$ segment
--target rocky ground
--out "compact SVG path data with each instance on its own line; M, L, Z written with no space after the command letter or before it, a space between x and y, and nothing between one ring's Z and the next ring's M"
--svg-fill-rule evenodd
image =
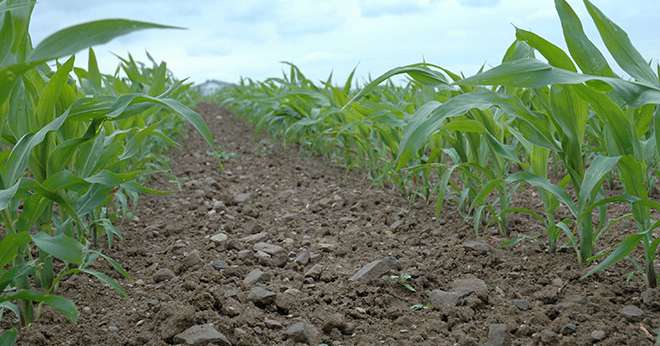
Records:
M625 281L631 267L625 264L586 280L578 280L582 272L570 250L549 255L541 241L530 240L510 249L500 249L497 233L476 240L469 226L450 207L441 223L434 218L432 207L419 202L412 205L396 191L373 187L360 172L347 172L319 158L307 157L292 147L284 148L264 136L256 135L250 126L213 105L199 106L225 151L237 154L225 161L222 170L201 140L191 134L173 154L173 168L181 183L181 190L167 197L144 197L137 210L138 218L120 225L126 238L106 252L126 265L132 277L122 281L129 294L123 301L109 289L86 277L72 278L63 283L61 293L79 303L82 319L74 325L47 311L41 320L21 336L20 345L162 345L177 344L248 345L486 345L653 345L660 322L660 291L647 290L640 277ZM526 219L513 219L512 232L535 236L543 230ZM154 186L175 189L164 177ZM522 203L539 203L531 198L522 197Z

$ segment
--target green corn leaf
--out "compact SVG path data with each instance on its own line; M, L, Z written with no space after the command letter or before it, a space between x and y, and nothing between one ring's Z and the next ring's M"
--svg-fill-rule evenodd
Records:
M80 51L89 47L106 43L117 37L125 35L136 31L148 29L181 29L176 27L152 23L121 19L106 19L75 25L61 30L49 36L40 42L33 50L29 58L30 62L38 62L47 61L66 56L72 55Z
M0 268L2 268L7 264L12 262L16 256L19 250L21 249L30 242L30 235L26 232L21 232L17 233L11 233L4 236L0 241Z
M79 313L76 307L70 300L60 296L44 294L27 290L21 290L16 293L0 296L0 301L9 301L18 300L31 301L45 304L49 306L65 317L70 321L74 322L79 318Z
M506 52L502 60L503 63L516 60L523 59L534 59L534 52L531 46L527 42L520 40L515 40L509 47Z
M584 73L601 76L616 77L612 71L604 56L585 34L581 21L566 0L555 0L555 7L560 18L565 40L570 53L577 64Z
M140 176L141 172L140 171L136 171L120 173L115 173L107 170L103 170L98 173L90 177L84 178L85 181L92 184L98 184L106 186L117 186L127 182L135 179Z
M102 86L102 76L100 71L98 65L97 59L93 49L90 46L88 53L88 63L87 78L92 84L96 88L100 90Z
M643 234L634 234L628 236L619 244L615 250L611 253L600 263L589 270L581 278L585 278L595 273L603 270L626 258L632 251L636 248L643 238Z
M399 169L406 165L432 134L440 129L444 124L446 119L463 114L472 109L484 110L493 107L499 107L512 116L517 116L519 120L526 123L528 130L534 133L533 139L540 145L547 147L554 147L554 141L547 137L545 129L540 129L534 121L535 117L514 99L488 91L476 91L474 92L457 95L443 104L433 101L426 104L417 111L409 125L405 128L397 159L397 165Z
M579 213L577 208L565 190L551 183L548 179L534 175L528 172L520 172L507 177L506 181L510 183L521 181L523 181L537 188L541 188L557 197L559 201L566 205L572 214L577 217Z
M173 111L191 124L207 142L210 146L214 145L213 135L211 133L206 124L200 115L178 101L170 98L159 98L141 94L131 94L120 97L112 108L114 109L108 114L112 118L119 119L126 116L122 114L130 105L144 103L149 103L162 105Z
M17 182L12 186L7 189L0 190L0 211L1 211L7 208L12 200L16 194L18 190L20 185L20 181L18 182Z
M465 133L484 133L486 130L482 123L476 120L465 118L456 118L446 124L442 127L444 130L453 131L457 131Z
M590 202L597 192L597 187L599 187L606 174L607 174L616 166L619 161L620 157L597 156L591 163L585 172L584 178L580 187L579 192L578 207L581 209L585 208Z
M556 67L573 72L577 71L570 57L560 48L535 33L518 28L516 28L516 35L517 39L525 42L538 51L547 59L550 64Z
M68 236L62 233L55 236L51 236L43 232L40 232L32 236L32 240L38 248L52 256L66 262L76 264L81 264L83 260L83 247L81 243L75 239Z
M55 106L66 86L69 78L69 74L73 69L75 58L71 57L63 64L59 66L56 71L49 80L47 85L41 93L35 111L38 118L41 124L44 124L52 120L52 116L55 111Z
M660 81L650 66L633 45L625 31L606 16L595 6L588 0L584 0L585 5L597 28L604 43L620 67L631 76L636 79L653 85L660 86Z
M8 164L3 170L4 176L3 180L5 184L14 184L23 173L27 165L32 150L43 141L48 133L59 130L67 119L69 115L68 111L67 111L42 128L33 135L26 135L20 139L18 143L14 147L7 160Z
M128 297L125 291L118 282L109 276L101 272L89 269L81 269L81 272L83 272L93 276L99 280L99 281L113 289L117 294L123 298Z
M617 95L632 107L636 107L648 104L660 104L660 87L628 81L622 79L575 73L567 70L560 69L534 59L521 59L505 63L486 71L456 82L461 85L503 85L524 88L537 88L553 84L580 84L593 81L609 85Z
M0 346L14 346L16 342L17 336L17 332L15 328L11 328L11 329L5 331L1 334L0 335Z
M346 110L348 106L375 90L381 83L396 75L407 74L412 78L419 81L420 83L433 85L444 84L448 84L448 82L442 74L427 68L425 64L414 64L395 68L386 72L368 84L362 87L362 88L347 104L343 106L342 111Z

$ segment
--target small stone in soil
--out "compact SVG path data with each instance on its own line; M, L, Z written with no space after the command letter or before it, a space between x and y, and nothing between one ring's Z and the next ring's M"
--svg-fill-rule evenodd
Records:
M431 305L435 308L441 310L445 308L454 306L458 305L461 295L455 292L449 292L438 289L434 289L436 290L431 291L430 296Z
M290 339L296 342L306 343L309 345L318 345L320 342L320 337L318 332L315 327L308 323L304 322L295 322L288 326L284 334Z
M596 342L604 340L607 336L606 332L602 330L595 330L591 333L591 337L592 341Z
M660 311L660 288L647 288L641 295L642 302L653 311Z
M561 334L566 335L570 335L574 334L577 330L577 326L573 323L568 323L564 325L563 325L560 330Z
M247 299L257 305L261 305L261 306L270 304L275 301L277 294L272 291L263 287L257 286L251 289L248 295Z
M226 267L226 263L222 260L216 260L210 263L210 266L219 271L225 269Z
M176 343L182 343L188 345L205 345L209 343L213 343L219 345L231 345L231 342L211 324L207 324L203 325L196 325L173 337L173 341Z
M222 313L230 317L234 317L239 315L242 309L240 304L236 299L232 298L228 298L222 306Z
M484 281L480 279L474 278L466 278L462 279L457 279L452 282L451 286L454 291L462 296L466 296L473 293L480 297L488 297L488 287Z
M228 236L224 233L218 233L214 235L209 239L212 241L212 242L218 245L224 245L228 239Z
M257 283L261 281L266 281L266 279L270 278L264 272L259 269L255 269L253 270L247 274L242 283L243 283L244 287L250 287Z
M266 318L264 321L265 326L270 329L280 329L284 326L279 321L272 319Z
M251 194L249 193L240 193L233 196L233 202L236 204L241 204L245 202L251 198Z
M367 264L357 271L350 279L350 281L363 281L368 282L379 278L391 270L398 268L399 264L398 260L394 257L390 256L387 256L382 259L371 262Z
M265 232L258 232L260 233L253 234L239 239L239 241L244 242L251 243L256 242L260 242L264 240L268 239L269 235Z
M642 317L644 313L640 308L634 305L625 305L620 311L621 314L627 319L634 322L641 320Z
M263 242L259 242L254 245L253 249L258 252L260 251L268 254L272 256L274 256L283 253L285 250L281 247L277 245Z
M299 264L304 265L308 264L310 260L310 254L309 250L305 248L306 249L301 250L300 252L295 259L294 262Z
M529 310L529 301L528 301L525 299L513 299L512 302L513 305L517 308L522 311L526 311Z
M289 288L283 294L278 294L275 300L275 304L278 309L285 314L289 313L290 310L298 300L301 293L301 291L293 288Z
M242 250L237 253L237 257L241 259L246 259L250 257L251 257L253 252L250 250Z
M182 264L181 271L187 270L195 267L202 263L202 258L201 260L200 254L198 250L194 250L188 254L182 261Z
M492 248L489 244L483 241L477 240L468 240L463 243L463 247L470 250L482 255L491 252Z
M551 330L547 329L546 329L541 332L540 337L541 341L546 344L554 345L558 343L559 340L558 335Z
M504 324L491 324L489 327L488 338L488 342L484 345L489 346L507 346L511 344L511 340L507 331L507 326Z
M310 277L316 280L318 280L320 278L323 271L323 267L319 264L315 264L306 272L304 276L306 277Z
M167 268L161 268L154 274L152 278L155 283L159 283L164 281L168 281L174 278L175 277L175 273L171 270Z

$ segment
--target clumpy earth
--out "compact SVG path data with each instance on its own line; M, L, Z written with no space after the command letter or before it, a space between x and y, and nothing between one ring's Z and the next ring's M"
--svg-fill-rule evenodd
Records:
M173 154L173 169L181 188L161 177L151 185L176 191L167 197L143 197L136 211L137 218L119 225L126 238L105 251L125 265L132 277L120 280L129 294L125 300L89 277L66 279L59 292L77 302L82 316L75 325L48 311L20 337L19 345L161 345L180 344L243 345L537 345L653 345L660 322L660 291L647 290L641 277L625 280L632 267L626 263L585 280L578 280L585 269L578 266L571 250L547 253L540 227L525 218L514 218L511 231L533 238L511 248L501 249L499 235L490 232L477 239L470 226L449 206L440 222L434 218L433 207L421 202L411 203L395 190L373 187L361 172L350 172L255 133L250 125L214 105L203 104L198 108L210 125L228 158L220 165L199 137L191 134ZM539 203L530 192L521 196L521 203Z

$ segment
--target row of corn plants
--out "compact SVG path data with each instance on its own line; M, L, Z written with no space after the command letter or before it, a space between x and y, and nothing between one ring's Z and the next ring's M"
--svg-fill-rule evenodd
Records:
M562 25L567 51L531 31L516 28L514 41L505 53L500 65L468 77L427 62L395 68L357 87L352 74L339 86L330 79L317 83L312 82L293 64L281 78L273 78L260 82L244 78L238 86L222 90L217 96L218 101L286 140L292 141L351 166L365 167L376 181L394 183L411 196L419 196L434 202L440 215L446 203L453 203L479 236L485 226L495 228L504 236L509 236L511 214L525 214L544 228L549 252L563 246L574 250L577 261L585 266L585 277L625 259L635 262L642 257L641 271L650 287L657 287L655 263L660 238L657 232L659 203L652 195L657 186L658 162L660 155L660 90L659 67L653 67L636 49L623 29L613 22L588 0L584 4L607 50L623 73L616 73L604 55L585 33L580 19L565 0L555 0L556 10ZM537 190L543 207L516 206L512 197L523 188ZM608 233L623 221L631 221L636 229L622 234ZM615 204L625 205L629 211L622 215L611 215L607 209ZM407 84L393 83L391 78L400 75L407 76Z
M95 21L74 26L55 32L33 47L28 31L35 0L0 0L0 321L6 330L0 330L0 346L15 344L19 328L30 326L46 306L74 322L79 313L73 302L57 294L58 286L70 276L89 275L123 295L125 291L110 274L101 270L98 262L104 261L121 276L129 276L120 264L102 251L101 240L110 248L114 239L121 238L121 231L112 224L127 215L140 194L164 194L144 185L145 179L152 174L167 171L166 151L188 121L211 145L212 136L200 116L189 108L189 84L174 78L165 63L158 63L149 56L150 64L137 63L132 57L122 58L114 74L101 74L92 46L138 30L170 28L162 25L119 19ZM76 67L74 53L90 48L87 68Z

